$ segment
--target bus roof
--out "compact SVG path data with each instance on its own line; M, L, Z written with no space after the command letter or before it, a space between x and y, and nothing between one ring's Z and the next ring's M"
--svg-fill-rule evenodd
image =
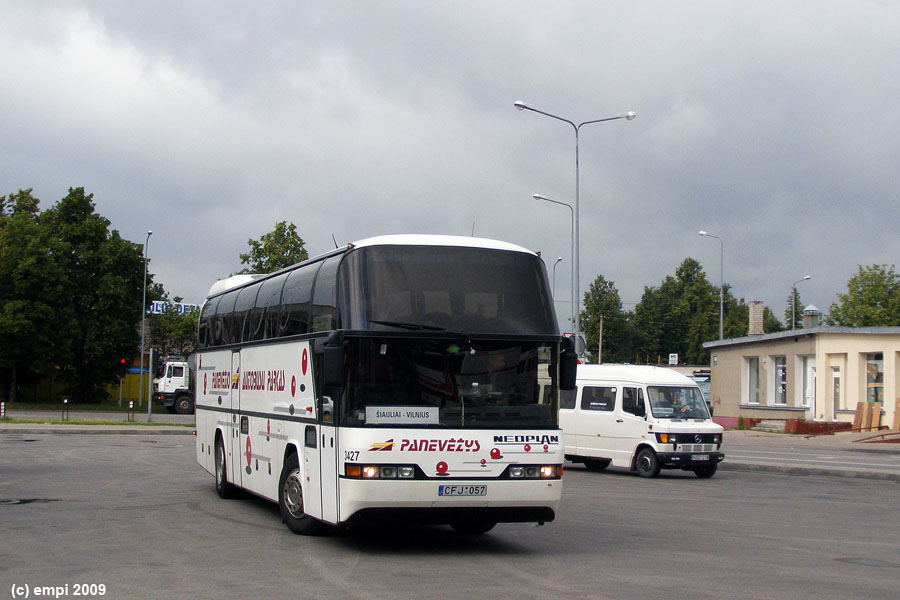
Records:
M589 381L610 381L631 382L652 385L666 385L697 386L696 382L676 371L665 367L648 365L608 364L597 365L587 364L579 364L577 368L577 379Z
M397 234L393 235L385 235L368 238L349 244L353 247L361 247L381 245L410 245L467 247L514 251L528 253L535 256L534 252L523 247L507 242L484 238L442 235L414 234Z
M355 248L375 246L397 245L414 246L445 246L478 248L521 252L537 256L535 252L514 244L493 239L457 236L421 234L394 234L371 237L345 245L309 259L303 263L317 261ZM292 269L297 265L292 266L269 274L247 274L235 275L216 281L211 287L207 296L209 298L229 290L243 286L257 279L268 277L285 270Z

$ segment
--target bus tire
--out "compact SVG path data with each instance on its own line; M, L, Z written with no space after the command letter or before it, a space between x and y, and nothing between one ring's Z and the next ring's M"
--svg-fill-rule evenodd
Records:
M481 535L491 530L496 525L496 521L482 520L474 520L472 521L457 521L450 524L453 529L458 533L464 535Z
M215 448L215 477L216 491L220 498L227 499L235 497L236 493L236 488L228 482L227 478L226 457L223 440L221 436L217 436Z
M308 535L315 535L321 533L324 527L322 522L305 514L303 508L302 476L297 455L293 452L285 461L279 481L279 506L283 521L288 528L295 534Z
M639 451L635 460L635 466L640 476L648 478L655 478L659 473L661 468L657 457L653 450L645 447Z
M598 472L604 470L611 464L611 459L584 459L584 464L587 470Z
M698 478L710 478L717 472L717 467L716 463L711 465L694 467L693 471Z
M179 414L193 414L194 408L193 401L191 397L186 395L183 395L176 398L175 403L175 411Z

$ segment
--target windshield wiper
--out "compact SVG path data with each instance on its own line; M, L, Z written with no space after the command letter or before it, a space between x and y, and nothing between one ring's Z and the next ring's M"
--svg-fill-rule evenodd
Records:
M394 321L378 320L369 320L370 323L378 324L416 331L422 330L437 331L446 331L444 327Z

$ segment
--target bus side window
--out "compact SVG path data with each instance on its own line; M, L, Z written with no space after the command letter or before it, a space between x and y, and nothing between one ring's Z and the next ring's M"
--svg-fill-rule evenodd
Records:
M276 277L264 281L257 297L256 305L251 314L251 340L275 338L278 334L278 318L280 311L282 292L288 274L284 273Z
M327 331L340 327L337 308L337 280L338 268L344 255L337 255L326 260L317 274L314 292L310 332Z
M235 303L233 329L234 342L246 341L250 341L250 333L249 320L251 309L256 305L256 299L261 285L257 283L246 287L240 290L238 297Z
M278 335L284 336L308 333L309 309L312 295L312 291L315 275L321 263L315 263L298 268L291 272L286 281L282 292L280 321Z
M199 320L199 324L198 347L203 348L213 346L217 344L214 334L215 332L215 324L216 308L220 298L216 298L206 302L203 306Z
M216 311L216 331L217 345L226 345L240 340L235 340L232 333L233 329L234 316L233 314L234 304L238 294L237 290L225 294L219 301Z

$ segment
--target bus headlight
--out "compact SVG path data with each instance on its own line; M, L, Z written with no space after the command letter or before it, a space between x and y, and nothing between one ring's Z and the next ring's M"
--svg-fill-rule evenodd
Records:
M345 477L356 479L414 479L416 476L416 468L412 465L371 465L345 464Z
M511 465L508 469L508 476L512 479L556 479L562 477L563 469L563 465Z

